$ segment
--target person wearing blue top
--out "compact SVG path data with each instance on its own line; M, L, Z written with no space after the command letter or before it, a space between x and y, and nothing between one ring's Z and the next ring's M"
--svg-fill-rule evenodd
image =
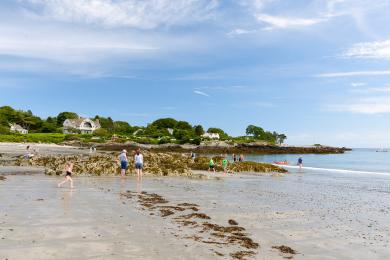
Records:
M300 169L301 169L303 165L303 161L302 157L299 157L297 165L298 165Z

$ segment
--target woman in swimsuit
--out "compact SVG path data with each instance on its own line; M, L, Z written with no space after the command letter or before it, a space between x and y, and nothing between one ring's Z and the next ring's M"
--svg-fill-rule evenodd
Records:
M73 169L73 163L67 163L65 167L65 168L66 173L65 180L58 184L58 187L60 187L65 183L69 181L70 183L70 187L73 188L74 188L73 183L73 181L71 177Z

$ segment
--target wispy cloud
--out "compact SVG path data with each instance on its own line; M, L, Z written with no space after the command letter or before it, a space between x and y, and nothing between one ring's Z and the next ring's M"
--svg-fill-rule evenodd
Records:
M345 112L361 114L379 114L390 113L390 95L385 97L370 97L356 100L341 104L333 104L327 106L327 110L331 111L340 112Z
M343 55L344 57L355 58L362 58L383 59L390 59L390 40L386 40L382 41L378 41L370 42L358 43L354 45L349 49L344 52Z
M194 90L193 93L195 93L195 94L207 97L210 97L210 95L202 91L196 90Z
M339 72L323 73L315 75L315 77L326 78L348 77L367 76L379 76L390 75L390 70L372 70L370 71L357 71L343 72Z
M301 18L297 17L277 16L265 14L258 14L256 17L258 21L262 22L268 25L265 29L267 30L280 29L285 29L303 27L311 26L322 22L327 21L327 19L325 18Z
M28 9L31 14L39 18L67 22L78 22L102 25L108 27L116 27L121 26L145 29L152 29L160 26L183 25L201 21L212 18L214 10L218 7L219 1L215 0L199 0L195 1L179 0L172 1L170 0L147 0L143 1L133 0L95 0L91 1L87 0L19 0L30 5L34 8Z
M359 82L353 82L349 84L353 87L359 87L367 85L365 84L367 83Z
M385 85L387 86L380 87L362 88L352 89L351 92L360 93L389 93L390 91L390 85Z
M238 28L232 30L226 34L229 37L233 37L241 35L252 34L257 32L257 30L250 30Z

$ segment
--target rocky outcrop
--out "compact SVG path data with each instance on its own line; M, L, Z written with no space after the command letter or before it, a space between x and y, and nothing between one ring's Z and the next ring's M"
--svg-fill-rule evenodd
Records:
M116 175L120 174L120 167L117 158L117 153L97 153L95 154L56 155L44 155L36 156L30 159L19 158L13 161L11 165L20 166L37 166L45 168L45 173L49 175L60 175L64 174L65 166L68 161L74 163L74 175ZM193 174L191 170L208 170L209 157L199 157L194 162L186 155L178 153L157 153L144 151L144 173L159 176L190 176ZM237 162L229 165L229 170L233 172L286 172L286 170L270 164L251 162ZM223 158L215 156L216 170L222 171L221 163ZM129 156L130 172L134 172L133 168L134 162L132 156Z
M167 152L188 153L192 151L199 154L276 154L340 154L351 149L343 147L315 146L302 147L294 146L287 146L269 145L260 142L239 144L223 142L216 142L214 143L201 144L200 146L193 145L166 144L162 145L144 145L133 143L127 143L121 144L117 143L103 144L96 144L97 148L104 151L119 151L123 149L132 150L136 149L137 147L141 147L142 149L157 152Z
M229 172L235 172L233 173L244 172L255 172L268 173L273 172L284 173L288 172L285 169L271 164L254 162L248 161L240 162L229 163L228 168ZM206 157L197 157L194 163L192 163L190 167L194 170L203 170L208 169L209 165L210 158ZM223 171L222 167L222 163L223 157L213 157L215 165L215 169L218 171Z
M16 160L13 164L19 166L41 166L45 167L45 173L49 175L60 175L64 173L64 168L67 162L72 162L74 165L74 174L107 175L115 175L120 173L120 166L117 160L117 153L98 153L96 154L60 155L46 156L36 156L28 160L21 158ZM179 154L153 153L145 151L143 154L145 163L144 166L144 171L148 174L163 176L186 176L191 175L191 169L188 167L189 159ZM132 156L129 156L129 169L133 172L133 168L134 162Z

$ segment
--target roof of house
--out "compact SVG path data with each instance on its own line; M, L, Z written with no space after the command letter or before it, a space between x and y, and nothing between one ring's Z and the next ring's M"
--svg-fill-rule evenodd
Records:
M27 130L25 129L21 126L18 124L10 124L10 127L12 127L16 130Z
M101 128L100 123L98 119L97 120L93 120L88 118L79 118L75 119L67 119L69 123L73 125L74 126L78 127L82 125L81 124L85 121L90 121L94 123L96 128Z

